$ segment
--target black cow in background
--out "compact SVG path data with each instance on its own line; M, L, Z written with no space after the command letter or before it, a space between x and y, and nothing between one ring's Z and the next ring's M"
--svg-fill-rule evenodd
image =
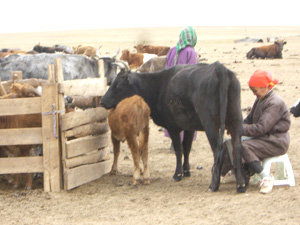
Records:
M300 117L300 99L291 107L290 111L293 115L295 117Z
M165 128L169 131L175 151L177 161L175 173L173 177L176 181L182 180L182 176L190 176L189 156L193 138L194 131L205 131L214 155L214 163L212 169L212 179L209 187L211 191L218 191L220 184L220 173L223 161L223 151L222 147L225 125L231 135L233 145L236 155L235 159L237 186L237 192L246 192L245 179L241 164L241 144L242 122L242 114L240 104L240 84L234 73L226 68L218 62L209 65L200 64L190 65L179 65L153 73L133 73L122 70L118 75L104 96L101 101L101 105L107 109L114 108L122 99L135 95L139 95L144 98L151 110L151 117L156 124ZM184 129L184 139L181 144L180 133ZM182 165L182 153L184 156L184 161Z
M40 44L33 46L33 51L35 51L39 53L52 53L61 52L66 54L70 54L72 53L68 51L64 48L60 46L54 46L50 47L46 46L41 46Z

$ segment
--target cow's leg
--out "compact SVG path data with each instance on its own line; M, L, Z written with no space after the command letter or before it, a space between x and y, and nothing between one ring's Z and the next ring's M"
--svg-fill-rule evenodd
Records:
M182 178L183 171L182 162L182 153L183 153L181 141L180 134L180 132L176 132L168 130L169 133L172 140L173 145L176 156L176 168L175 173L173 177L174 180L176 181L180 181Z
M139 140L139 145L140 149L139 150L142 158L144 170L143 173L143 184L150 184L150 174L148 166L148 150L149 132L149 127L147 127L142 130L144 131L140 133Z
M112 168L110 172L111 173L109 174L116 175L118 171L118 159L120 152L120 141L115 139L112 135L111 138L113 146L113 150L114 156Z
M136 136L136 133L132 131L125 131L125 137L127 141L129 148L130 148L133 159L134 168L132 185L136 185L138 182L140 178L140 156L139 147Z
M241 131L239 131L233 127L231 129L231 141L233 148L233 157L234 155L233 165L235 170L235 174L237 183L237 191L238 193L242 193L246 192L246 185L244 173L242 165L241 154Z
M184 131L184 138L182 143L183 149L184 159L183 168L183 172L185 177L189 177L191 175L190 172L189 156L191 148L194 135L194 131Z
M218 148L218 133L219 135L218 129L215 124L213 119L210 120L205 120L207 121L203 122L204 128L214 156L214 162L212 168L212 176L211 183L209 187L210 190L214 192L218 191L220 184L220 180L221 168L223 160L223 154L222 143L219 147L221 148ZM210 117L206 117L204 118L208 118Z

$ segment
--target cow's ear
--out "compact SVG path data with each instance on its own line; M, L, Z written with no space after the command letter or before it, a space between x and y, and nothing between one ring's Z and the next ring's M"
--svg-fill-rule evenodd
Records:
M285 41L284 40L283 45L288 43L286 42L288 41Z

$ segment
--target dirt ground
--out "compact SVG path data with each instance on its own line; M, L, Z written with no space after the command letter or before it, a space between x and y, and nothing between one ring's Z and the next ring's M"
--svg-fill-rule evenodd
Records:
M213 159L213 155L204 132L198 132L197 140L193 144L190 157L191 171L192 176L175 183L172 179L175 168L175 155L169 149L171 143L151 120L149 150L149 161L151 181L150 185L138 185L135 189L131 185L133 167L131 155L126 143L122 144L122 150L119 159L119 175L113 176L108 174L90 183L81 186L70 191L63 191L56 193L47 193L43 191L43 179L36 179L33 190L14 189L2 179L0 179L0 216L1 224L39 224L43 225L58 224L78 225L97 224L164 224L205 224L300 224L300 188L299 183L300 177L299 144L300 120L291 116L291 126L290 131L291 141L288 153L292 164L296 182L295 187L283 186L275 186L271 194L263 195L258 192L258 186L251 183L246 193L237 194L234 183L221 184L219 191L214 193L208 192L211 176L210 172ZM289 108L297 101L300 96L299 92L300 60L300 27L195 27L199 38L196 47L201 55L201 61L208 63L219 61L236 73L241 83L241 102L242 108L250 107L256 99L246 84L250 76L256 69L268 70L281 82L276 87L275 91L281 95ZM134 44L142 42L153 44L174 46L177 40L181 27L165 28L117 29L13 34L0 34L0 48L20 48L26 50L31 50L33 46L39 42L43 45L63 44L71 46L79 44L91 44L95 46L102 45L101 54L112 54L119 48L128 48L133 51ZM266 37L278 37L287 41L283 51L283 59L269 60L246 60L246 54L252 47L266 45ZM247 37L262 38L264 43L237 43L233 41ZM199 165L203 169L196 169ZM107 147L112 150L111 144Z

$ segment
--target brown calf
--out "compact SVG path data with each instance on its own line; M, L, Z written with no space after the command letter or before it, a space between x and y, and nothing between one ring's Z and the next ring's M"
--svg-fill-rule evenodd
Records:
M273 43L275 44L265 46L257 47L258 48L253 48L246 54L247 59L252 59L259 58L263 59L267 58L274 59L281 59L282 57L282 55L283 45L287 43L287 42L282 40L278 40Z
M148 53L155 54L159 56L162 56L167 55L170 49L170 47L166 46L157 46L147 45L139 44L136 46L133 47L136 48L137 52L140 53Z
M112 164L111 174L116 174L118 165L118 157L120 153L120 142L126 140L131 152L133 159L134 165L133 180L132 185L136 185L140 177L140 158L142 159L144 168L143 175L143 184L150 184L150 175L148 167L148 149L149 127L149 123L150 109L148 106L140 96L134 95L133 97L127 98L122 101L113 109L109 110L108 117L108 121L111 131L111 138L113 145L114 157L113 166Z

